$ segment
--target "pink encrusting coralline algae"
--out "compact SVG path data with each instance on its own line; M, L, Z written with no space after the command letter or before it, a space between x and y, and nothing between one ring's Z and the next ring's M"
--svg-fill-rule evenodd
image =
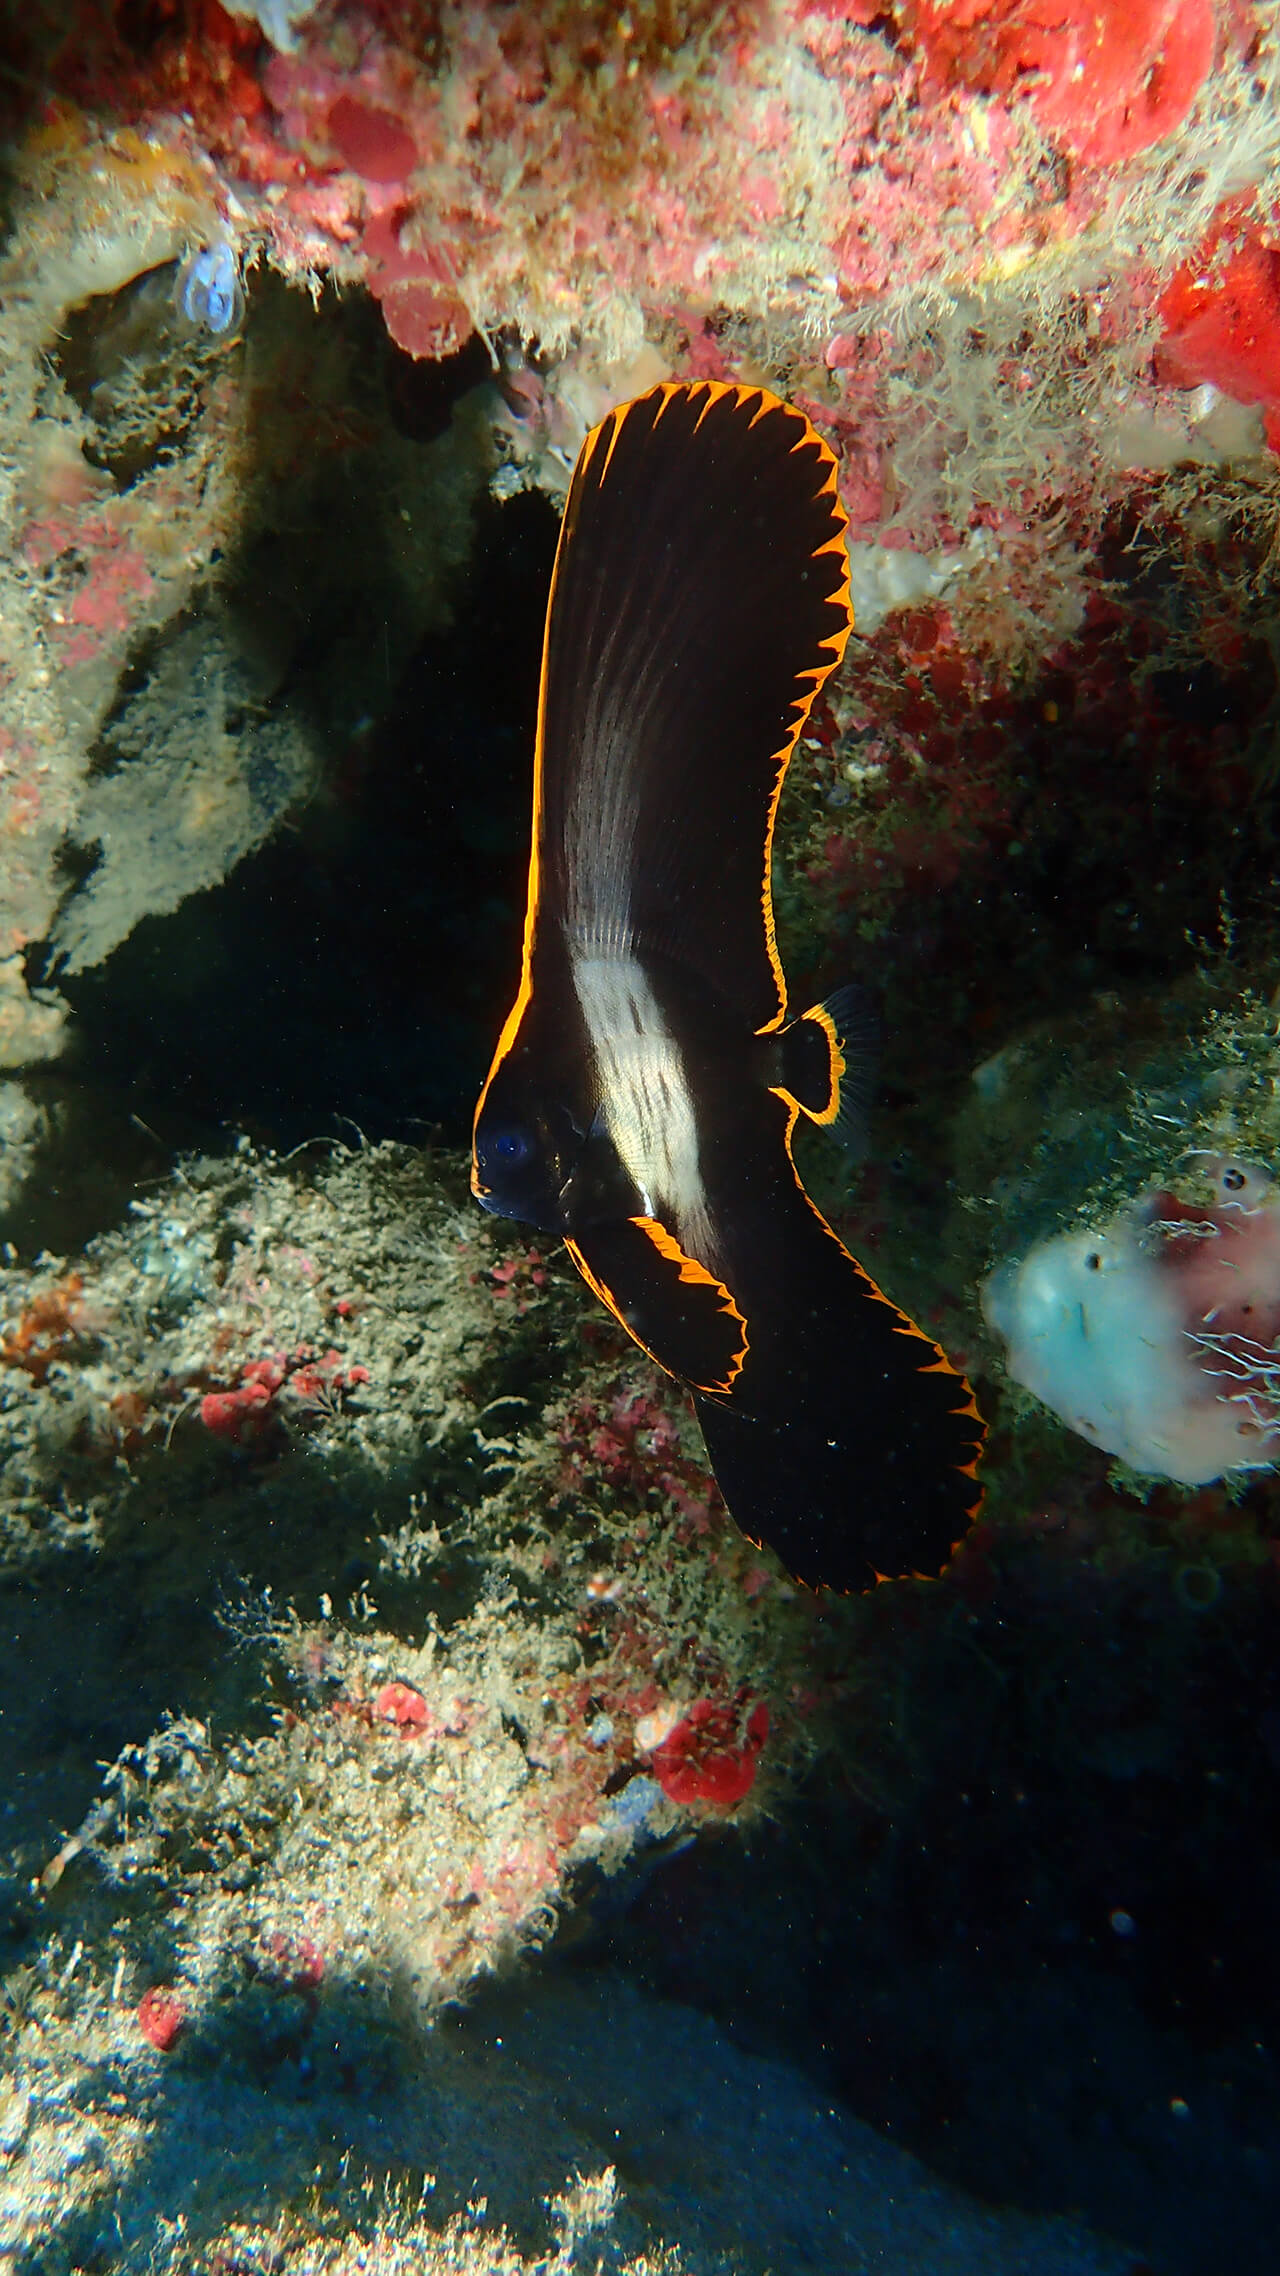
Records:
M796 311L819 347L847 310L927 284L950 290L1013 272L1097 231L1120 168L1184 131L1215 76L1247 72L1262 33L1261 12L1199 0L1010 5L1010 0L905 0L893 24L868 1L635 7L323 6L283 24L278 9L230 13L206 0L140 56L109 15L85 21L57 53L51 73L56 93L104 122L120 119L199 169L223 227L245 247L262 245L287 274L362 279L381 303L391 334L414 356L447 355L475 330L511 324L543 341L633 329L643 317L686 314L697 333L717 309ZM47 141L67 134L65 109L39 130Z

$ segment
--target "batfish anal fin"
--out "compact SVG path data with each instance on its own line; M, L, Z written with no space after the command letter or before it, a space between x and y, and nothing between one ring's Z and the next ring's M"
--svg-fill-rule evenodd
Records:
M587 1284L650 1358L695 1389L723 1396L731 1395L748 1351L748 1324L726 1284L682 1248L674 1233L653 1217L636 1216L583 1229L567 1241L568 1250Z
M730 1396L700 1394L696 1401L711 1463L730 1512L744 1534L767 1541L799 1581L848 1591L866 1589L884 1577L936 1577L969 1526L982 1498L975 1472L985 1432L970 1386L933 1339L891 1300L847 1250L804 1188L789 1155L796 1108L791 1103L771 1178L760 1154L750 1190L717 1197L716 1222L725 1257L724 1271L739 1289L752 1340Z
M935 1578L947 1564L977 1512L982 1496L974 1477L976 1431L955 1438L954 1454L970 1453L969 1463L935 1464L927 1474L904 1439L886 1443L878 1432L874 1449L857 1430L833 1440L821 1420L802 1411L789 1419L754 1415L714 1396L694 1395L709 1461L728 1508L742 1532L772 1548L795 1579L811 1587L858 1594L889 1578ZM902 1402L902 1422L910 1421L909 1402Z

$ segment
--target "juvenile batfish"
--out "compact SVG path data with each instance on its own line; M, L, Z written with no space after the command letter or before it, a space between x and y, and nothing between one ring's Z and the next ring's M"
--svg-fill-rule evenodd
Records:
M650 1356L692 1389L712 1466L735 1521L807 1582L864 1588L878 1576L938 1571L975 1510L982 1426L967 1382L852 1258L805 1192L791 1158L797 1117L835 1126L858 1111L857 1010L851 993L789 1020L771 905L771 846L779 792L794 743L852 628L845 526L832 454L802 414L757 387L666 383L609 414L585 440L568 497L548 605L535 756L532 841L520 985L475 1114L472 1187L482 1206L562 1236L589 1286Z

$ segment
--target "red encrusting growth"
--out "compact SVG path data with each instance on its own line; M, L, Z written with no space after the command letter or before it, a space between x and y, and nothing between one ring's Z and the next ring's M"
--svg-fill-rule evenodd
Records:
M531 1246L493 1264L483 1275L473 1275L474 1280L486 1280L496 1300L509 1300L514 1311L525 1313L536 1300L548 1282L545 1261L540 1251Z
M210 1391L200 1399L200 1420L208 1430L237 1444L242 1442L248 1429L263 1419L284 1379L284 1369L281 1361L262 1359L248 1363L243 1370L239 1385L231 1390Z
M1165 331L1156 362L1161 378L1184 388L1208 383L1244 405L1260 404L1265 411L1268 439L1274 448L1280 447L1280 248L1265 225L1249 217L1249 198L1224 202L1195 256L1178 270L1158 304Z
M928 78L936 85L964 87L981 94L1008 97L1026 92L1042 130L1087 164L1108 165L1133 157L1173 131L1186 116L1213 63L1216 35L1214 0L1030 0L912 0L905 14L926 56Z
M44 1383L54 1363L67 1358L90 1331L82 1302L83 1277L73 1272L61 1283L37 1295L14 1326L0 1335L0 1364L24 1371L37 1386Z
M417 165L417 148L412 136L400 125L393 113L378 105L368 104L344 92L332 103L328 115L328 131L344 164L371 183L388 184L400 181Z
M560 1491L573 1493L600 1482L614 1492L644 1499L651 1488L668 1500L678 1515L682 1539L710 1533L725 1518L721 1498L701 1459L685 1450L675 1412L659 1397L624 1384L601 1402L584 1393L571 1402L557 1434L561 1455Z
M769 1710L763 1702L757 1702L743 1719L740 1703L718 1703L706 1698L696 1701L652 1755L651 1769L667 1799L681 1805L700 1801L728 1810L744 1798L754 1783L757 1761L769 1733Z
M334 1348L316 1358L310 1346L299 1346L292 1354L277 1353L245 1363L237 1386L210 1390L199 1399L200 1420L211 1433L238 1445L259 1442L266 1426L279 1418L278 1396L284 1395L291 1420L329 1418L344 1404L347 1394L370 1381L369 1369L359 1364L349 1365Z
M374 1697L373 1710L375 1717L393 1726L401 1738L414 1738L430 1732L433 1724L431 1712L423 1695L413 1687L401 1681L392 1681L382 1686Z
M186 2004L178 1993L168 1986L157 1985L150 1988L143 1994L137 2009L137 2023L142 2036L161 2053L170 2051L184 2028L187 2018Z

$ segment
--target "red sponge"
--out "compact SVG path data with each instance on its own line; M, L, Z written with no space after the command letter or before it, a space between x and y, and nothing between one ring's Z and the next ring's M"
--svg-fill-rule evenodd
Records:
M926 55L931 79L989 94L1027 93L1042 129L1087 164L1113 164L1147 148L1180 125L1213 63L1216 32L1213 0L1029 0L912 0L906 15Z
M1158 304L1165 331L1156 362L1160 377L1174 385L1188 387L1207 382L1243 404L1263 404L1273 448L1280 439L1280 247L1267 243L1258 223L1245 221L1239 200L1220 207L1209 233L1193 259L1177 272Z

